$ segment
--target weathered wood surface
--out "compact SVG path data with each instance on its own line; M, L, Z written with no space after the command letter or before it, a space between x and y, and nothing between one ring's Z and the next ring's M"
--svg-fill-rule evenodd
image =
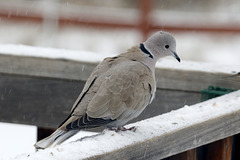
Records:
M1 93L0 110L0 118L2 122L6 122L27 124L41 126L45 127L56 128L56 123L62 122L63 118L69 111L73 102L77 97L78 93L81 88L81 83L73 81L69 81L66 84L66 80L54 79L36 78L16 75L12 75L0 74L0 89Z
M154 160L156 159L160 159L198 147L212 142L219 143L220 151L213 147L214 154L210 153L212 150L208 150L210 154L206 154L206 159L213 159L212 156L217 156L221 159L225 159L227 160L231 158L231 138L220 140L221 139L240 133L240 110L230 113L211 119L207 121L203 121L200 123L190 126L165 134L159 136L149 140L143 142L139 142L133 145L111 152L97 156L92 157L92 160L95 159L102 160L112 159L117 156L120 159L150 159ZM189 156L195 158L194 154L197 154L192 151L191 155L178 155L179 157L184 156L186 158ZM240 97L240 91L237 91L239 95L235 95L236 97ZM229 106L232 100L229 96ZM214 100L208 102L214 103ZM203 105L200 103L196 105ZM219 159L216 157L214 157L214 159ZM213 143L213 145L218 145L216 144Z
M174 155L170 157L163 159L161 160L198 160L197 157L197 149L192 149L178 154L176 155Z
M223 139L212 143L206 146L206 153L204 158L203 156L203 159L218 160L231 160L232 154L232 137L228 137L228 138Z
M92 63L79 61L75 61L66 59L55 59L39 57L20 56L6 55L1 55L0 53L0 73L15 74L13 75L32 76L43 77L54 78L72 80L77 80L86 81L90 74L97 64L98 63Z
M207 122L198 124L181 130L177 132L169 133L168 135L164 135L138 144L117 150L112 152L97 156L92 157L92 160L94 159L101 160L114 159L114 157L118 157L120 159L144 159L153 160L165 158L175 154L183 152L193 148L195 148L208 143L216 141L235 134L240 133L240 111L235 113L227 115L226 116L211 120ZM226 121L230 125L226 127ZM193 143L197 141L196 145Z
M189 91L198 92L201 90L208 88L209 85L218 86L225 88L239 89L240 87L240 75L236 73L240 71L240 66L234 69L233 67L233 72L231 73L211 72L195 71L178 70L164 69L160 68L156 70L156 74L157 84L158 88L171 89L176 90ZM214 67L218 67L217 65ZM188 67L191 68L191 66ZM204 68L204 63L203 66Z
M29 160L43 157L45 158L49 156L53 159L57 159L60 157L67 159L109 160L116 159L146 159L151 160L161 159L196 148L203 145L208 144L233 135L240 133L240 90L235 92L201 103L179 109L178 110L132 124L126 127L137 126L137 130L134 132L129 131L127 132L116 132L107 130L103 133L92 137L87 137L81 140L64 145L58 146L54 148L31 154L28 157ZM226 149L226 145L222 147ZM24 159L24 156L19 158ZM193 152L192 155L197 154Z
M66 118L69 113L74 102L82 89L84 82L80 81L63 79L49 78L26 76L7 74L2 73L0 76L0 91L1 95L0 106L0 121L5 122L25 124L35 125L40 127L55 128ZM148 106L146 110L136 119L134 121L144 119L164 113L181 107L185 105L185 104L190 105L196 103L200 101L200 93L192 93L177 91L162 90L158 89L156 95L156 97L152 104Z
M207 88L209 85L213 85L236 89L240 88L240 76L236 74L240 71L240 66L235 66L211 65L203 63L191 62L193 63L179 63L162 63L165 65L156 68L156 72L157 88L170 89L177 90L198 92L203 89ZM46 57L22 56L17 55L17 56L2 54L0 52L0 73L16 74L34 76L35 76L64 79L77 80L86 81L86 80L98 62L92 62L74 61L70 59L54 59ZM207 68L205 70L201 68ZM87 56L86 54L82 56ZM34 55L34 49L33 52Z

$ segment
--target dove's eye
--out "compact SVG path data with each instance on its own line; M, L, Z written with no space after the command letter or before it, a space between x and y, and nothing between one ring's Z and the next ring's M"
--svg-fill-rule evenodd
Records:
M165 45L165 48L168 49L169 47L169 45Z

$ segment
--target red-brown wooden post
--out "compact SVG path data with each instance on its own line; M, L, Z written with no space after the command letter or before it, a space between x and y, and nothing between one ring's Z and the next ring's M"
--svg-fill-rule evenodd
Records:
M231 160L232 150L232 137L228 137L228 138L223 139L212 143L207 145L206 152L206 157L203 159L216 160Z
M150 0L141 0L139 5L140 13L140 20L139 25L141 33L142 31L143 39L145 40L147 39L150 31L151 26L150 28L151 23L150 25L151 22L149 18L150 18L149 15L151 11L151 7L152 1Z
M179 154L169 157L169 159L167 160L197 160L197 154L196 149L191 149L193 150L189 150L185 152Z

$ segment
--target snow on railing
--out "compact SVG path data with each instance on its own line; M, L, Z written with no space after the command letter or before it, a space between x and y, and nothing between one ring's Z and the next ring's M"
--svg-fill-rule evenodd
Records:
M96 65L106 57L115 56L108 54L102 54L84 51L77 51L62 49L35 47L20 45L2 44L0 47L0 73L35 76L76 80L86 80ZM199 92L199 91L208 87L208 85L215 85L228 88L239 88L238 78L239 80L240 78L235 76L240 70L240 66L236 65L227 65L213 64L200 62L182 61L179 64L176 60L162 59L156 66L156 72L157 88L170 89Z
M190 106L185 106L180 109L135 123L127 125L126 127L136 126L137 128L135 132L131 131L124 131L116 132L108 130L104 130L101 134L94 136L83 138L74 142L39 151L38 152L19 156L14 159L19 160L35 160L46 159L51 160L60 159L64 160L97 159L97 160L102 159L147 159L160 159L198 147L236 134L240 133L240 90L232 93L197 104Z

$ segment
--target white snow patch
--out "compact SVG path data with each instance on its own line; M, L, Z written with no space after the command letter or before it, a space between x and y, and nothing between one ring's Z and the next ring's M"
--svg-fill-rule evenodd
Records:
M34 152L35 149L34 149L33 145L37 139L36 134L30 134L28 133L33 133L37 130L36 126L24 125L17 124L3 123L1 121L0 126L0 131L1 129L0 136L0 159L3 158L7 159L8 158L14 157L14 155L17 155L28 152Z
M65 59L78 61L97 62L101 61L104 57L110 56L112 55L107 54L105 55L92 52L84 51L78 51L62 49L51 48L35 47L23 45L1 44L3 45L0 44L0 53L2 54L18 56L38 57L42 58L61 59Z
M82 159L99 154L101 154L115 150L135 143L141 141L149 139L176 131L180 130L183 128L207 121L211 119L217 118L227 114L235 112L240 110L240 90L232 93L210 100L197 104L190 106L185 106L182 108L168 113L131 124L125 127L137 126L137 130L134 132L130 131L122 132L117 133L113 131L106 130L102 133L96 136L89 137L73 142L58 146L54 148L51 148L39 151L35 153L17 156L15 159L21 160L22 159L35 160L46 159L50 160L59 159L70 160L78 159Z
M171 59L168 59L168 58L160 60L156 65L157 68L164 68L172 70L177 70L196 71L205 72L220 73L235 74L239 72L240 70L240 65L226 65L203 62L186 61L182 61L179 63L178 61L171 57Z
M19 56L36 57L54 59L62 59L78 61L93 63L98 63L104 59L104 58L109 57L116 56L113 54L101 54L93 52L85 51L68 50L64 49L63 49L36 47L22 45L4 44L0 44L0 54ZM222 73L235 74L239 72L240 70L240 65L226 65L209 63L205 62L181 61L181 63L178 63L174 58L169 56L169 57L161 59L157 64L156 67L161 68L173 69L178 70L189 70L194 71L209 72Z

